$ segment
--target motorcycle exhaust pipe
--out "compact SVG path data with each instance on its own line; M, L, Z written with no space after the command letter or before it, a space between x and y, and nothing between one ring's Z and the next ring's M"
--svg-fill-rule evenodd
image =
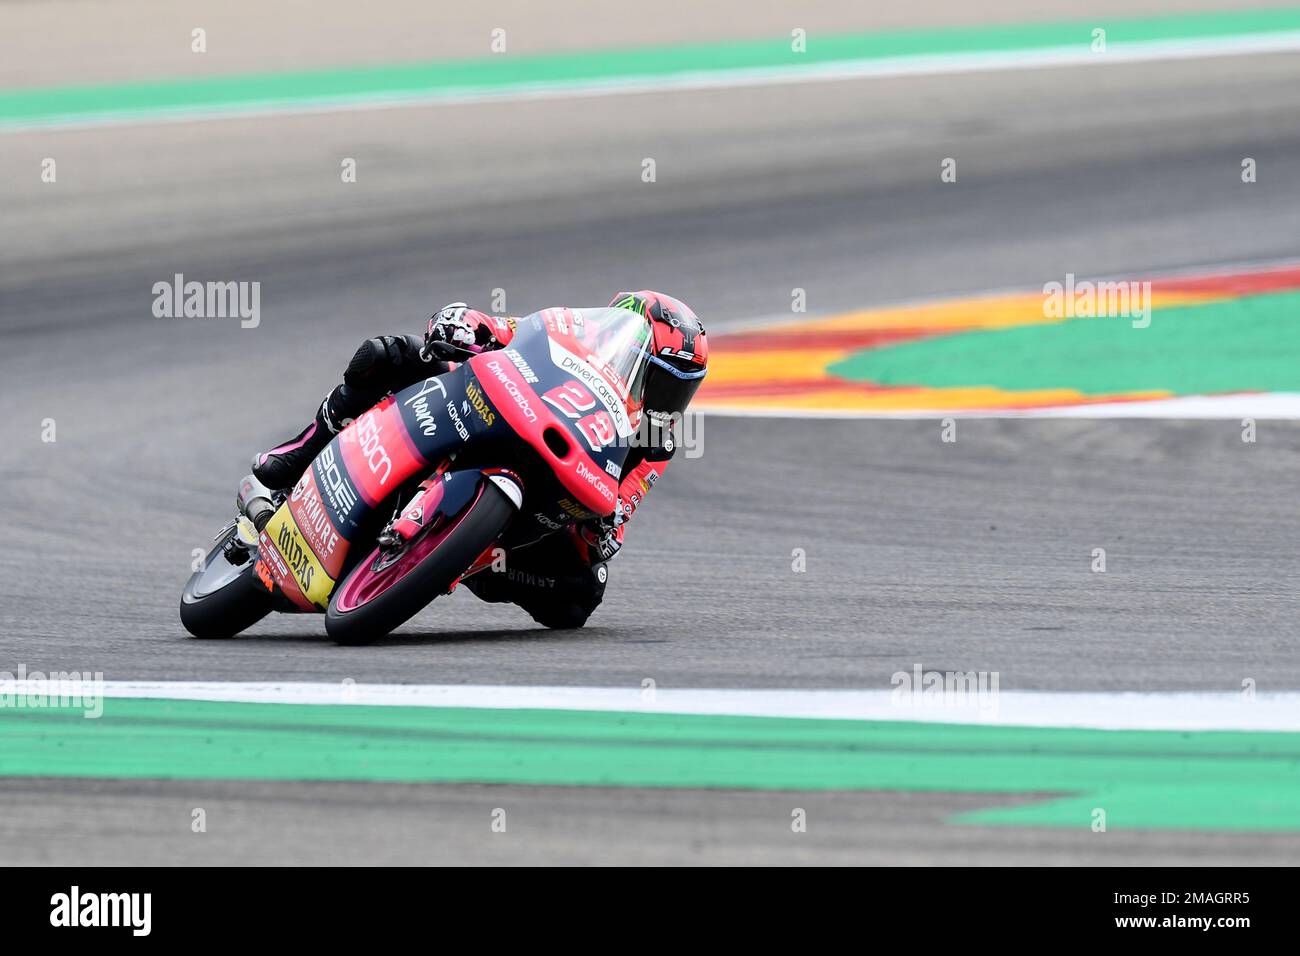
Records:
M272 492L251 473L241 480L237 501L237 506L240 513L248 517L258 531L263 529L277 509Z

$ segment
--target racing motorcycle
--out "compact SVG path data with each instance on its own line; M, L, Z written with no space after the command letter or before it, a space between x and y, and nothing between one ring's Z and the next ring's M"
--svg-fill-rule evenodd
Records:
M476 354L439 342L442 358L459 361L450 370L387 397L333 437L290 491L273 491L250 475L241 481L236 515L214 538L215 544L184 588L180 606L181 623L196 638L231 638L271 613L324 613L327 633L339 644L359 645L382 637L469 576L488 572L500 550L526 546L575 522L613 515L622 467L640 423L650 332L644 316L619 308L555 308L520 318L508 348Z

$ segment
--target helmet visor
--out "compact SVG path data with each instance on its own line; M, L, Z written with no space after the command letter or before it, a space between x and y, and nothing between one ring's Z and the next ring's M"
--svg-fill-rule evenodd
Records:
M705 369L685 371L650 353L645 386L645 406L648 411L663 414L683 414L707 373Z

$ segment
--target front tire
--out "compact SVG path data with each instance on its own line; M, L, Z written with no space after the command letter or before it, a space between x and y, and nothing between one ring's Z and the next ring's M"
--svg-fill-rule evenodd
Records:
M437 596L443 594L501 534L516 513L515 504L493 482L484 480L473 502L451 527L439 531L440 539L418 563L406 569L380 592L356 604L353 593L361 593L367 583L374 584L384 572L374 570L380 554L378 547L359 563L335 589L326 613L326 631L338 644L354 646L367 644L387 634L414 616ZM411 547L422 541L417 536Z
M222 639L232 637L256 623L272 610L270 593L262 588L254 572L254 560L251 556L244 565L232 565L224 554L227 536L222 538L207 556L202 568L191 576L183 592L179 610L182 624L193 637L203 639Z

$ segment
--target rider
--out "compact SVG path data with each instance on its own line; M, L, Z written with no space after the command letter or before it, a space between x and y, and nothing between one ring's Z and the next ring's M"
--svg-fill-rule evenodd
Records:
M506 555L505 572L480 572L463 583L484 601L515 603L539 623L552 628L580 628L602 600L607 577L606 563L622 546L625 523L658 478L675 449L671 439L658 448L632 447L625 461L614 516L581 523ZM491 316L459 302L449 304L430 318L423 342L415 335L386 335L364 341L346 368L343 381L326 396L311 423L292 440L254 457L253 474L270 489L290 488L337 432L385 397L419 381L448 371L450 366L435 355L434 343L449 343L472 352L490 351L508 345L514 334L514 319ZM618 293L608 304L644 315L651 325L653 346L645 380L644 409L653 421L684 412L707 368L707 335L697 316L686 304L671 296L646 290Z

